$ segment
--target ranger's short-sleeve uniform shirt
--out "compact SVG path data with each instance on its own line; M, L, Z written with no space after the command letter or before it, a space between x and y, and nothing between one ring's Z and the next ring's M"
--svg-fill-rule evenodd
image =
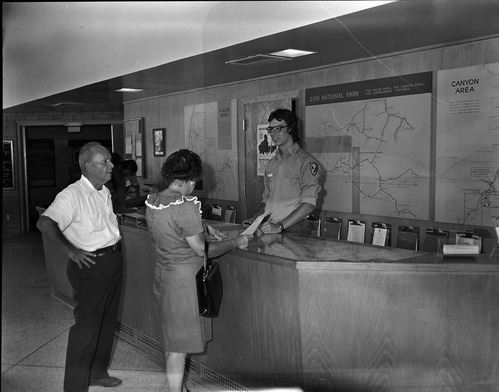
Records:
M281 154L280 149L276 150L276 155L270 160L265 169L264 180L264 184L263 201L266 205L266 210L272 209L272 213L269 220L274 223L282 221L284 219L302 203L307 203L316 205L318 195L321 189L319 182L320 168L315 158L301 148L295 143L290 148L288 153L284 155Z

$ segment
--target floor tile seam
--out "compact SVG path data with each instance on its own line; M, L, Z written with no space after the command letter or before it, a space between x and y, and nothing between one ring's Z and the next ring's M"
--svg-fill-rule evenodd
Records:
M18 368L36 368L59 369L64 369L66 365L58 365L60 366L54 365L24 364L17 362L19 363L13 364L2 363L3 366L11 366L5 371L7 371L15 367ZM163 370L153 370L131 369L115 369L111 366L109 370L110 373L124 372L135 373L144 373L158 375L164 374L166 372Z
M33 320L33 322L40 321L51 321L72 320L74 323L74 316L72 310L63 306L62 308L52 309L48 309L47 314L41 315L21 315L11 314L14 312L9 312L9 314L3 309L1 313L4 318L8 319L12 319ZM61 311L65 311L69 312L67 318L60 318L54 319L54 312L59 312ZM47 305L47 309L50 306L54 305Z
M28 288L35 289L49 289L50 291L51 287L49 286L33 286L34 284L38 284L46 280L46 278L45 278L41 280L36 282L37 283L31 283L28 285L21 285L17 283L15 284L2 284L2 287L11 288L15 288L24 289Z
M16 362L13 366L25 366L27 365L22 365L20 364L34 354L38 352L57 339L68 332L72 325L70 325L58 334L51 338L47 340L42 344L38 347L22 358ZM13 317L4 317L2 314L2 319L8 318L12 318ZM43 320L47 320L49 319L45 319Z
M64 369L65 367L64 365L60 366L52 365L40 365L26 364L22 364L18 362L10 367L6 372L10 370L17 370L20 368L28 368L35 369L33 368L52 369ZM16 368L18 369L13 369Z
M71 322L71 325L66 329L70 330L69 329L74 323L74 318L72 315L67 317L57 317L56 319L54 314L49 314L45 317L26 317L7 315L2 313L2 319L5 319L7 321L15 321L20 322L32 320L34 322L42 322L42 323L51 321L56 323L59 322Z
M2 375L7 372L11 369L16 366L15 364L7 363L2 362L1 365L2 366L6 366L6 368L8 365L8 368L7 368L6 369L2 371Z
M155 370L137 369L133 369L113 368L112 363L109 369L110 374L111 373L116 372L125 372L144 373L151 373L155 375L159 374L163 374L166 373L165 370Z

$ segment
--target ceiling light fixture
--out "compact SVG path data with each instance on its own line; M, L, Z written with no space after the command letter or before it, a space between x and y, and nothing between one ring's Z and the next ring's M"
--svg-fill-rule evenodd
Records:
M135 92L139 92L143 91L143 89L131 88L122 88L114 91L121 92L130 92L134 93Z
M270 53L271 55L288 57L290 58L294 58L303 56L318 53L316 52L308 51L293 49L287 49L281 51Z
M85 103L77 102L60 102L52 105L52 107L65 106L81 106L86 105Z
M277 56L265 54L256 54L258 55L253 55L233 60L226 61L225 64L234 65L262 65L285 61L289 61L292 59L287 57Z

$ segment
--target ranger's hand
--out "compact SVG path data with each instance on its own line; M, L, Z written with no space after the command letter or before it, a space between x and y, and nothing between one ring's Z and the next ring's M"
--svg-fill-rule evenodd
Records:
M266 221L261 227L261 231L265 234L276 234L281 232L281 230L279 226L277 224Z

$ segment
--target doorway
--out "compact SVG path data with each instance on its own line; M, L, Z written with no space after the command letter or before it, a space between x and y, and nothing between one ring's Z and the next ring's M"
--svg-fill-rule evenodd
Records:
M25 186L26 190L25 205L26 210L25 219L25 227L28 232L37 232L36 224L39 214L36 207L47 208L51 203L57 194L63 189L80 178L81 174L78 162L79 149L86 143L92 141L97 141L113 152L113 136L112 125L108 124L83 125L78 133L69 133L67 126L60 125L25 126L25 144L24 148L25 162Z

